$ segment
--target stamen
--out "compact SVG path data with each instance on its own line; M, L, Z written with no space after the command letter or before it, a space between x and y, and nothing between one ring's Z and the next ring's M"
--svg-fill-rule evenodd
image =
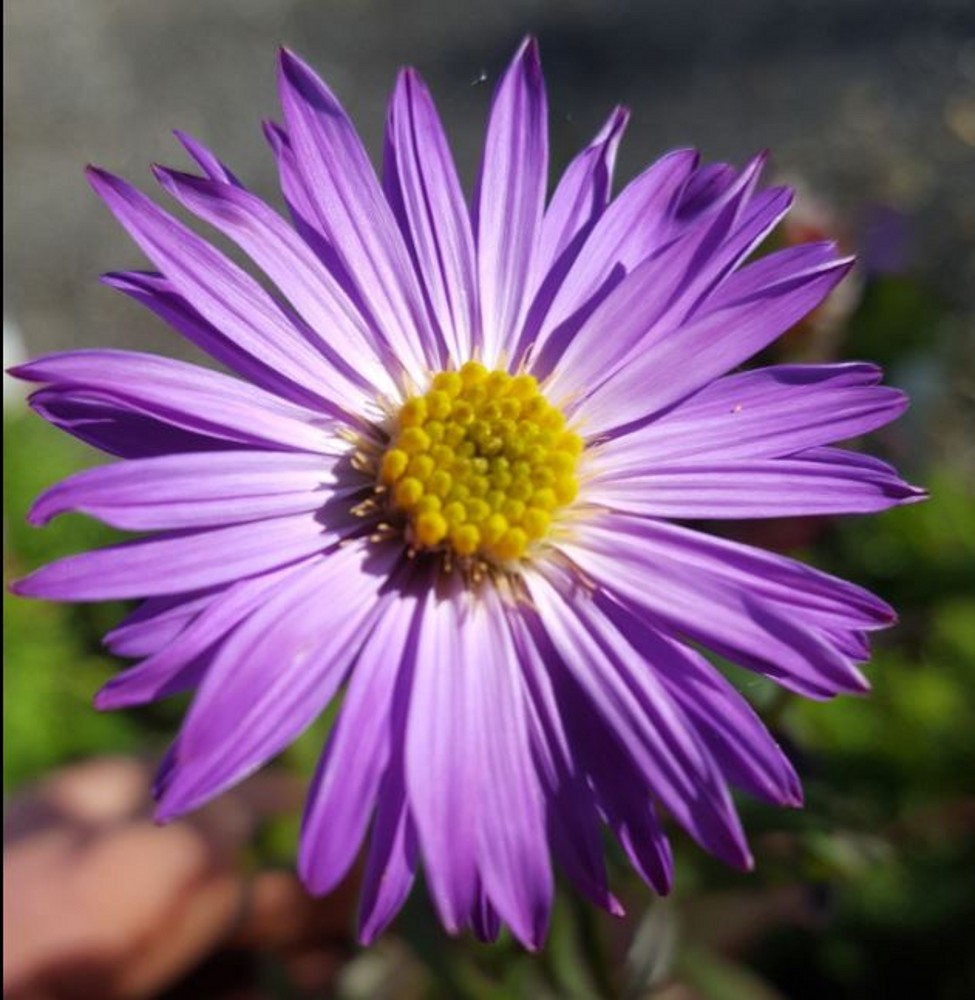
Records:
M565 426L564 414L545 400L533 375L511 375L471 360L458 371L437 372L426 394L410 396L396 415L390 443L378 462L377 486L387 491L390 508L406 518L407 543L412 551L443 551L446 565L454 556L469 565L479 563L510 564L524 558L531 546L547 536L554 516L577 497L578 485L576 469L583 446L582 438Z

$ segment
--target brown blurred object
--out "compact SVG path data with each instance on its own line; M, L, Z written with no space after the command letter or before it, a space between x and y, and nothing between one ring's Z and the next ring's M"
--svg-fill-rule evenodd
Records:
M251 953L275 953L297 989L318 991L327 985L350 950L355 876L324 900L311 899L291 872L246 872L240 856L263 818L300 808L302 786L283 773L264 772L187 819L162 827L151 821L150 765L130 758L98 759L64 769L9 804L4 823L4 995L7 1000L59 1000L63 998L119 1000L157 996L166 989L169 997L200 995L200 976L207 978L205 996L222 996L206 966ZM243 990L237 974L233 996L260 998L261 991ZM177 982L190 972L197 984L184 994Z

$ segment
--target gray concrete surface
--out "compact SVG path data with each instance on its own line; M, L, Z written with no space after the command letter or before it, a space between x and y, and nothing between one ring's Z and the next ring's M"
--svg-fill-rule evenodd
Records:
M771 0L587 2L580 0L495 0L489 3L369 0L6 0L5 19L5 313L20 327L30 353L78 345L135 346L177 353L178 344L157 321L96 282L98 272L142 264L138 253L86 187L81 168L93 160L149 187L148 162L183 160L168 132L178 126L206 140L256 189L275 198L273 166L258 127L261 117L276 116L275 48L288 43L318 68L342 97L375 152L379 147L385 100L397 66L410 62L424 73L437 96L467 179L473 175L492 80L526 30L539 34L550 92L554 163L561 165L616 101L627 102L635 112L619 163L623 178L668 147L694 143L710 158L740 159L770 146L778 174L803 177L839 209L852 231L873 205L893 204L909 219L914 263L963 314L975 297L975 4L968 0Z

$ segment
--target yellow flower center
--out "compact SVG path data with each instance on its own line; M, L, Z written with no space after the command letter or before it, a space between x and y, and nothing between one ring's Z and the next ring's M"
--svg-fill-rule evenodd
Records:
M547 403L534 376L487 369L478 362L468 362L459 370L436 373L426 394L409 397L396 415L389 446L380 459L379 484L388 490L390 508L406 516L408 541L415 550L444 550L466 559L481 559L500 564L521 559L531 545L547 535L554 514L578 495L576 468L584 441L566 427L563 412Z

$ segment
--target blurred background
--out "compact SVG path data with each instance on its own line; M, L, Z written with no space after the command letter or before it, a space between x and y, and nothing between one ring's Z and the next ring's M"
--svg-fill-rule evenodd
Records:
M92 693L121 665L103 654L99 638L126 610L120 605L52 606L4 596L4 662L5 930L21 981L7 980L10 997L420 998L601 997L719 1000L898 997L961 1000L975 996L975 281L975 10L969 0L633 0L495 0L488 4L396 0L8 0L4 5L4 361L70 347L116 346L193 356L161 322L97 283L97 274L144 263L83 182L82 167L92 160L148 188L150 161L183 162L169 131L179 126L207 143L254 189L276 201L275 171L259 122L276 116L275 49L284 42L317 67L341 97L375 155L380 148L386 98L399 65L414 64L432 87L468 184L474 176L492 83L525 32L538 34L549 89L553 169L562 167L618 101L634 111L618 164L618 186L668 147L696 145L707 159L740 162L762 147L772 149L770 179L796 184L801 196L779 242L831 237L859 255L859 268L831 300L761 361L873 359L914 399L907 417L866 444L932 492L931 502L865 519L806 519L735 526L736 537L798 556L874 589L900 610L902 623L876 642L870 698L808 705L735 674L795 758L806 785L807 809L793 814L741 800L758 865L752 876L724 871L677 834L678 888L668 900L655 899L612 855L615 886L630 915L614 921L561 892L547 948L530 957L506 939L491 947L445 938L419 891L389 933L371 950L357 949L351 937L355 879L331 900L307 901L291 876L300 798L328 725L325 719L259 781L193 821L158 830L145 821L151 766L175 731L184 704L177 700L136 712L100 716L89 706ZM36 492L97 457L29 415L19 388L4 380L4 575L9 579L57 556L112 540L109 530L72 515L39 532L24 525L24 513Z

